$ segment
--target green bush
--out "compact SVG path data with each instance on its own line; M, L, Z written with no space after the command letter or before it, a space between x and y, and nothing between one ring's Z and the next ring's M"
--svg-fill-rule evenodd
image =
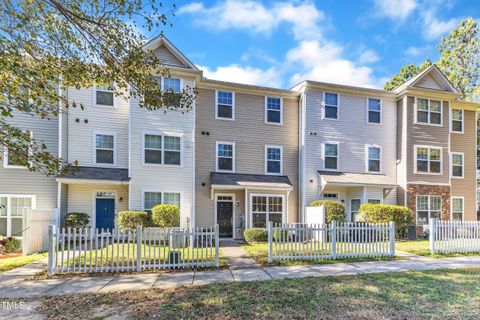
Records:
M17 239L13 237L8 237L0 241L0 245L3 247L2 250L5 253L11 253L15 252L20 249L20 241Z
M117 223L118 228L123 231L131 231L136 229L137 225L141 225L145 227L149 226L149 216L147 212L141 211L132 210L130 211L125 211L119 212Z
M317 200L310 203L310 206L319 206L324 205L325 207L326 223L330 223L335 220L338 222L345 222L345 207L341 202L332 200Z
M272 233L272 238L276 241L278 241L282 242L283 241L287 241L288 237L288 230L274 230Z
M360 206L359 215L359 220L370 223L387 223L391 221L395 221L396 236L399 238L405 236L408 226L412 221L414 214L409 208L401 206L394 205L380 204L364 204Z
M178 207L173 205L160 204L155 206L151 209L152 213L152 220L155 225L161 227L176 227L180 226L180 211Z
M90 217L87 213L77 212L70 212L72 213L68 213L65 217L65 226L68 228L82 228L86 227L89 223L90 221Z
M244 231L244 237L246 242L250 244L257 243L267 242L268 240L268 232L266 228L251 228Z

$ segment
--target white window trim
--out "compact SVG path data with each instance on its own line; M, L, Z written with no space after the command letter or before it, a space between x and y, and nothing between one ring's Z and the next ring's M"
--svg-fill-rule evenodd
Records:
M335 92L325 92L324 90L322 98L322 107L321 118L324 120L331 120L336 121L340 120L340 94ZM326 93L331 94L336 94L337 96L337 118L328 118L325 116L326 112L326 104L325 95ZM334 105L330 105L328 106L332 106Z
M142 210L151 210L145 208L145 193L149 192L154 193L161 193L161 203L159 204L164 204L164 197L165 193L175 193L180 194L180 207L179 209L181 213L181 211L184 206L183 202L184 196L183 197L184 192L182 191L169 190L161 189L152 189L146 188L148 189L141 189L141 198Z
M283 125L283 99L282 97L272 96L265 96L264 101L264 120L265 124L274 125ZM268 103L267 105L268 98L280 99L280 123L274 122L269 122L268 119ZM273 111L277 111L279 110L275 110Z
M337 202L339 199L339 193L337 192L322 192L321 195L322 200L328 200L335 199L330 197L325 198L324 195L327 194L335 195L336 196L335 198Z
M440 197L440 210L439 208L440 214L440 218L442 218L443 208L443 200L441 196L439 195L416 195L415 213L416 223L418 226L418 197L428 197L428 210L420 210L423 211L428 211L428 215L427 224L429 223L431 215L431 197Z
M235 173L236 157L236 153L235 148L236 150L235 142L220 141L216 141L215 156L215 168L216 172L222 172L231 173ZM218 148L220 144L227 144L232 145L232 170L220 170L218 166Z
M322 170L325 171L330 171L335 172L340 171L340 143L337 142L333 142L327 141L323 143L322 144L321 156L322 158ZM325 166L325 157L326 159L325 150L325 145L328 144L333 144L337 145L337 169L333 169L327 168Z
M464 133L465 119L465 114L464 109L454 108L450 108L450 133L462 134ZM453 115L453 110L457 110L461 111L462 115L462 130L460 131L454 131L453 128L453 120L454 122L452 115ZM459 121L457 120L456 120L455 121Z
M113 93L113 105L107 105L97 104L96 94L99 87L95 86L93 88L93 98L92 105L96 107L105 108L117 109L118 107L118 103L117 98L115 94L115 90L103 90L101 89L98 91L111 92Z
M90 217L90 224L93 228L97 228L96 221L96 199L114 199L114 226L116 227L117 222L118 206L117 208L118 202L118 195L117 191L109 189L94 189L93 192L92 199L93 197L92 206L92 214ZM97 198L97 193L99 192L110 192L114 193L114 197Z
M465 166L465 157L463 152L450 152L450 177L454 179L462 179L464 178ZM461 155L462 157L462 175L460 176L453 176L453 155Z
M216 120L220 120L235 121L235 92L226 90L216 90L215 93L215 118ZM219 106L218 99L218 93L220 92L224 92L231 93L232 95L232 118L220 117L218 115L218 104Z
M464 218L465 210L465 200L464 196L453 196L451 197L450 206L451 206L450 211L450 220L453 221L453 199L462 199L462 221L465 221L465 216Z
M383 156L382 147L378 145L365 144L365 170L367 173L380 174L383 172L383 162L382 160ZM370 171L369 168L369 148L378 148L380 152L379 159L379 171Z
M11 199L14 198L27 198L31 199L31 210L36 210L36 195L29 195L9 194L0 194L0 198L1 197L7 198L7 217L6 215L7 223L7 237L12 235L11 234ZM23 238L23 234L22 236L14 236L18 239L19 237L19 239ZM26 218L23 215L22 219Z
M283 146L273 145L265 145L264 156L265 175L283 175ZM267 157L268 153L268 148L275 148L280 149L280 172L278 173L274 173L268 172L268 161Z
M9 154L8 148L4 147L3 156L3 166L4 168L13 169L27 169L27 167L23 166L15 165L11 165L7 162L9 161L8 156L8 152ZM31 140L33 137L33 131L29 130L30 135ZM29 150L29 155L32 156L32 151L30 147ZM29 162L31 163L30 160Z
M180 91L177 93L181 93L183 89L184 85L183 87L183 80L182 78L172 77L161 77L161 89L162 91L166 91L164 87L164 79L166 78L175 79L179 80L180 84Z
M349 201L349 218L348 216L349 222L354 222L353 218L352 205L352 201L355 200L359 200L360 202L360 206L358 211L357 212L358 215L360 212L360 208L363 203L362 200L362 198L350 198Z
M380 201L380 204L383 204L383 199L381 198L367 198L365 203L368 204L370 200L375 200Z
M441 147L432 146L424 145L414 145L414 172L415 174L426 175L442 175L443 173L443 148ZM440 149L440 172L438 173L431 173L430 170L430 152L429 150L428 161L428 172L418 172L417 167L417 150L418 148L439 149Z
M118 150L117 143L117 133L112 132L100 131L94 131L93 134L93 165L96 166L107 166L112 167L117 166L117 148ZM96 152L97 148L96 147L96 135L108 135L113 136L113 144L114 142L113 151L113 162L112 164L106 163L97 163L97 159Z
M373 125L382 125L383 123L383 101L381 98L377 98L369 96L370 97L366 97L366 124ZM369 99L373 99L380 100L380 112L379 110L380 116L380 122L378 123L369 121ZM372 112L376 112L378 111L374 111Z
M267 226L268 228L269 206L268 199L271 197L281 197L282 199L282 223L285 223L287 214L287 208L286 198L284 194L270 194L254 193L250 193L249 198L249 200L250 228L253 228L253 198L254 196L263 197L267 197L267 209L266 220Z
M234 193L217 193L215 194L214 213L214 224L217 225L218 218L217 215L217 203L219 200L218 197L223 196L233 197L232 198L232 200L221 200L219 201L225 202L232 202L232 208L233 206L232 215L232 238L230 239L235 239L235 235L236 225L235 221L236 213L236 198ZM227 238L225 239L229 239L231 238Z
M442 127L443 125L444 101L436 99L425 98L421 97L415 97L414 106L414 124L423 125L433 126ZM417 116L418 114L417 105L418 107L417 100L420 99L428 100L428 120L429 122L425 123L426 122L418 122ZM430 103L432 101L430 100L439 101L441 106L440 113L440 124L436 124L430 123Z
M141 151L142 155L142 166L164 167L183 168L184 164L183 158L184 154L184 133L150 130L142 130L142 147ZM154 163L145 163L145 135L155 135L162 136L162 145L161 149L162 163L158 164ZM164 136L176 137L180 138L180 165L172 164L164 164L165 157L164 155L165 151L164 144Z

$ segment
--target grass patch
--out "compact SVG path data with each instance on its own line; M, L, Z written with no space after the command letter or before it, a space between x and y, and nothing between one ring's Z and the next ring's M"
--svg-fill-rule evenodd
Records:
M20 267L44 258L48 256L46 252L42 253L40 253L24 256L20 256L9 258L0 259L0 272L11 270L15 268Z
M429 240L411 240L405 241L397 240L395 244L395 250L402 251L422 256L427 256L433 258L457 257L460 256L469 256L480 255L480 253L476 252L468 253L463 253L441 254L435 254L431 255L429 248Z
M216 284L197 287L187 287L169 290L150 290L111 293L102 293L44 298L37 310L48 318L57 319L83 319L106 318L120 313L127 318L146 319L150 318L173 319L301 319L309 318L340 319L480 319L480 292L478 284L480 280L480 267L471 269L450 269L393 273L367 274L351 276L274 280L259 282L237 282L226 284Z
M268 243L259 243L257 244L251 244L253 245L245 244L240 246L248 253L250 257L263 266L280 266L278 265L287 266L293 265L316 264L329 264L343 262L353 262L376 261L381 261L403 259L399 257L374 257L352 258L339 258L334 260L332 259L310 259L288 260L274 261L269 264L268 261Z

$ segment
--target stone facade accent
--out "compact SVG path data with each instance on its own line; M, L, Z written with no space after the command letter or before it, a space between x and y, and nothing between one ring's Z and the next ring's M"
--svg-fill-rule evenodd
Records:
M427 185L417 184L407 184L407 207L411 209L416 214L416 195L436 195L442 197L442 220L450 220L450 205L451 193L450 186ZM413 222L416 223L416 216L414 216Z

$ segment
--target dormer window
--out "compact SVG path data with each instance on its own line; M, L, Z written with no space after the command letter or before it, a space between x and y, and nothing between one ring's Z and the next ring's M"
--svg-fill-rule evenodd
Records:
M418 123L436 125L441 125L442 121L442 102L438 100L425 99L421 98L417 98L416 109L416 122Z

